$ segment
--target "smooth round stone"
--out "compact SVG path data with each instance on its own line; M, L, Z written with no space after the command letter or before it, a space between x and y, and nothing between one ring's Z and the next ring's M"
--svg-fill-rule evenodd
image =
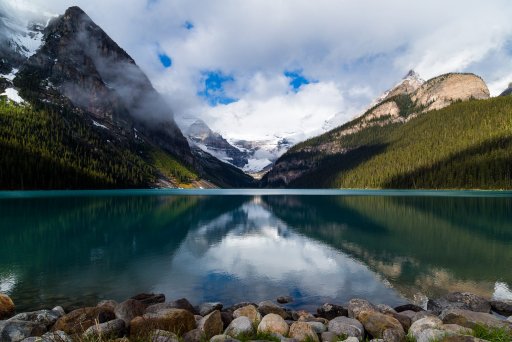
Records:
M285 321L280 315L271 313L263 317L263 318L258 326L258 332L276 333L280 334L284 336L288 334L289 328L288 324Z
M321 338L322 342L334 342L338 341L338 335L333 332L328 331L321 333Z
M14 315L15 311L15 306L12 300L9 296L0 293L0 320L6 319Z
M310 325L306 322L294 322L289 329L289 337L290 337L299 341L300 342L308 340L316 342L319 342L318 336L317 334Z
M342 316L335 318L329 322L328 327L328 331L332 332L339 336L343 335L346 336L352 336L357 338L361 340L364 335L364 328L362 324L358 320Z
M289 296L279 296L276 300L278 303L283 304L289 303L293 302L293 297Z
M117 319L100 324L96 324L90 327L84 332L83 336L85 337L100 336L119 337L123 336L125 331L126 325L125 321L122 319Z
M197 328L201 330L208 339L223 332L223 324L220 311L216 310L202 318L197 327Z
M248 317L244 316L241 316L234 319L225 330L224 334L227 335L235 337L241 335L250 335L254 333L254 327L252 322Z
M123 302L122 302L115 306L114 311L116 318L121 319L127 324L134 318L138 316L142 316L145 313L146 307L143 303L137 300L129 299Z
M308 321L307 324L311 326L311 327L316 333L320 334L328 330L327 329L327 328L323 323L314 321Z
M259 324L259 321L260 323L262 317L254 305L249 305L236 309L233 313L233 317L236 318L243 316L247 317L255 324Z
M205 316L214 311L217 310L221 311L223 307L223 304L219 302L206 302L208 303L204 303L199 306L199 313L201 316Z

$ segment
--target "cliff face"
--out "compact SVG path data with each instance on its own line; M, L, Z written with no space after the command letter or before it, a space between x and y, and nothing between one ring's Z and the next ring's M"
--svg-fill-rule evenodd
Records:
M15 84L27 98L64 105L69 101L94 119L120 130L125 135L135 135L135 129L149 138L154 143L191 164L193 160L188 143L174 121L172 111L151 84L149 80L127 53L120 47L78 7L71 7L61 16L51 21L44 31L43 43L39 50L21 67L14 80Z
M491 97L487 86L481 78L473 74L447 74L436 77L430 80L424 84L413 94L411 99L419 109L424 112L431 110L440 109L445 107L456 101L463 101L471 99L486 99Z
M478 76L471 74L448 74L439 76L424 82L415 72L409 72L401 82L378 98L367 111L357 118L335 129L320 136L299 144L292 148L280 158L263 178L262 185L271 187L276 186L286 186L295 180L318 168L327 158L341 155L353 150L355 146L364 146L365 141L353 142L352 146L347 146L341 142L344 138L375 127L381 127L393 124L402 124L427 111L444 108L457 101L465 101L471 99L489 99L489 91L484 81Z

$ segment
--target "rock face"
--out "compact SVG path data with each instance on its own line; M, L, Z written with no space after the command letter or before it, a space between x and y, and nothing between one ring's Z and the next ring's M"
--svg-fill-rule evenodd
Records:
M318 336L317 334L308 323L304 322L295 322L290 326L289 331L289 337L297 340L301 342L304 341L308 340L312 341L319 342Z
M348 304L348 317L356 319L358 319L358 315L363 311L374 311L378 309L372 304L366 300L362 299L351 299Z
M464 101L470 99L485 99L489 98L490 94L486 84L481 78L473 74L445 74L432 79L423 84L412 96L412 100L425 111L443 108L458 100Z
M59 318L52 328L52 331L63 331L66 333L71 334L82 333L97 322L102 323L115 319L115 313L104 307L86 307L88 308L77 309Z
M512 95L512 83L510 83L507 88L508 89L506 89L499 95L501 96L505 96Z
M121 48L77 6L68 8L63 15L53 19L44 30L43 43L39 50L22 65L14 80L14 84L26 93L38 93L43 100L53 103L63 104L69 100L74 105L101 122L117 127L132 135L132 126L151 138L153 142L189 163L193 161L188 143L172 118L172 112L161 96L155 90L146 76L139 68L131 57Z
M0 293L0 320L8 318L14 315L15 311L15 306L13 302L9 296Z
M473 311L489 313L491 310L491 305L489 301L483 298L470 293L453 292L455 293L450 293L442 297L435 300L429 300L427 304L427 308L437 313L439 313L445 309L452 308L456 308Z
M196 326L196 322L193 314L186 310L180 309L168 309L155 313L147 313L142 316L134 318L130 323L130 333L136 336L144 335L150 329L157 329L169 331L178 334L182 334L194 329Z
M289 327L285 320L278 314L272 313L265 315L258 326L258 332L277 333L283 335L288 335Z
M40 310L38 311L22 313L16 315L11 318L11 320L26 321L34 322L39 324L43 324L47 329L51 328L59 318L62 316L61 313L53 310Z

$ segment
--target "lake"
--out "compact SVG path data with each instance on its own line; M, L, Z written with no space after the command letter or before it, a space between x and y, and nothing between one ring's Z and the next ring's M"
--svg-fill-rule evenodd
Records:
M227 305L243 301L257 302L290 294L296 300L288 307L312 310L326 302L342 303L354 297L361 297L377 303L396 305L411 301L422 304L427 296L434 297L452 291L467 291L487 297L512 298L512 192L406 191L258 190L137 190L122 191L0 192L0 290L12 297L19 311L63 305L67 309L94 304L103 299L123 300L141 292L163 292L169 300L187 297L194 305L206 301L220 301Z

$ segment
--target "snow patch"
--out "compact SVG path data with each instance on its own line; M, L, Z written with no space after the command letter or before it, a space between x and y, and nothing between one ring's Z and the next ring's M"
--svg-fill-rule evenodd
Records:
M20 104L26 102L21 97L16 89L12 88L7 88L4 93L0 94L0 96L7 96L7 98L16 103Z
M43 36L43 32L26 32L22 34L15 37L14 38L17 43L24 48L23 54L28 58L34 54L38 50L42 43Z
M244 166L242 170L247 173L252 173L259 172L272 163L269 159L255 159L253 158L248 160L248 163Z
M5 75L1 74L0 76L4 78L10 80L8 81L13 81L13 80L15 77L18 71L18 69L14 68L13 68L11 72L11 73Z
M106 129L108 130L108 126L107 128L106 126L99 123L94 120L92 120L94 126L96 126L101 128Z

